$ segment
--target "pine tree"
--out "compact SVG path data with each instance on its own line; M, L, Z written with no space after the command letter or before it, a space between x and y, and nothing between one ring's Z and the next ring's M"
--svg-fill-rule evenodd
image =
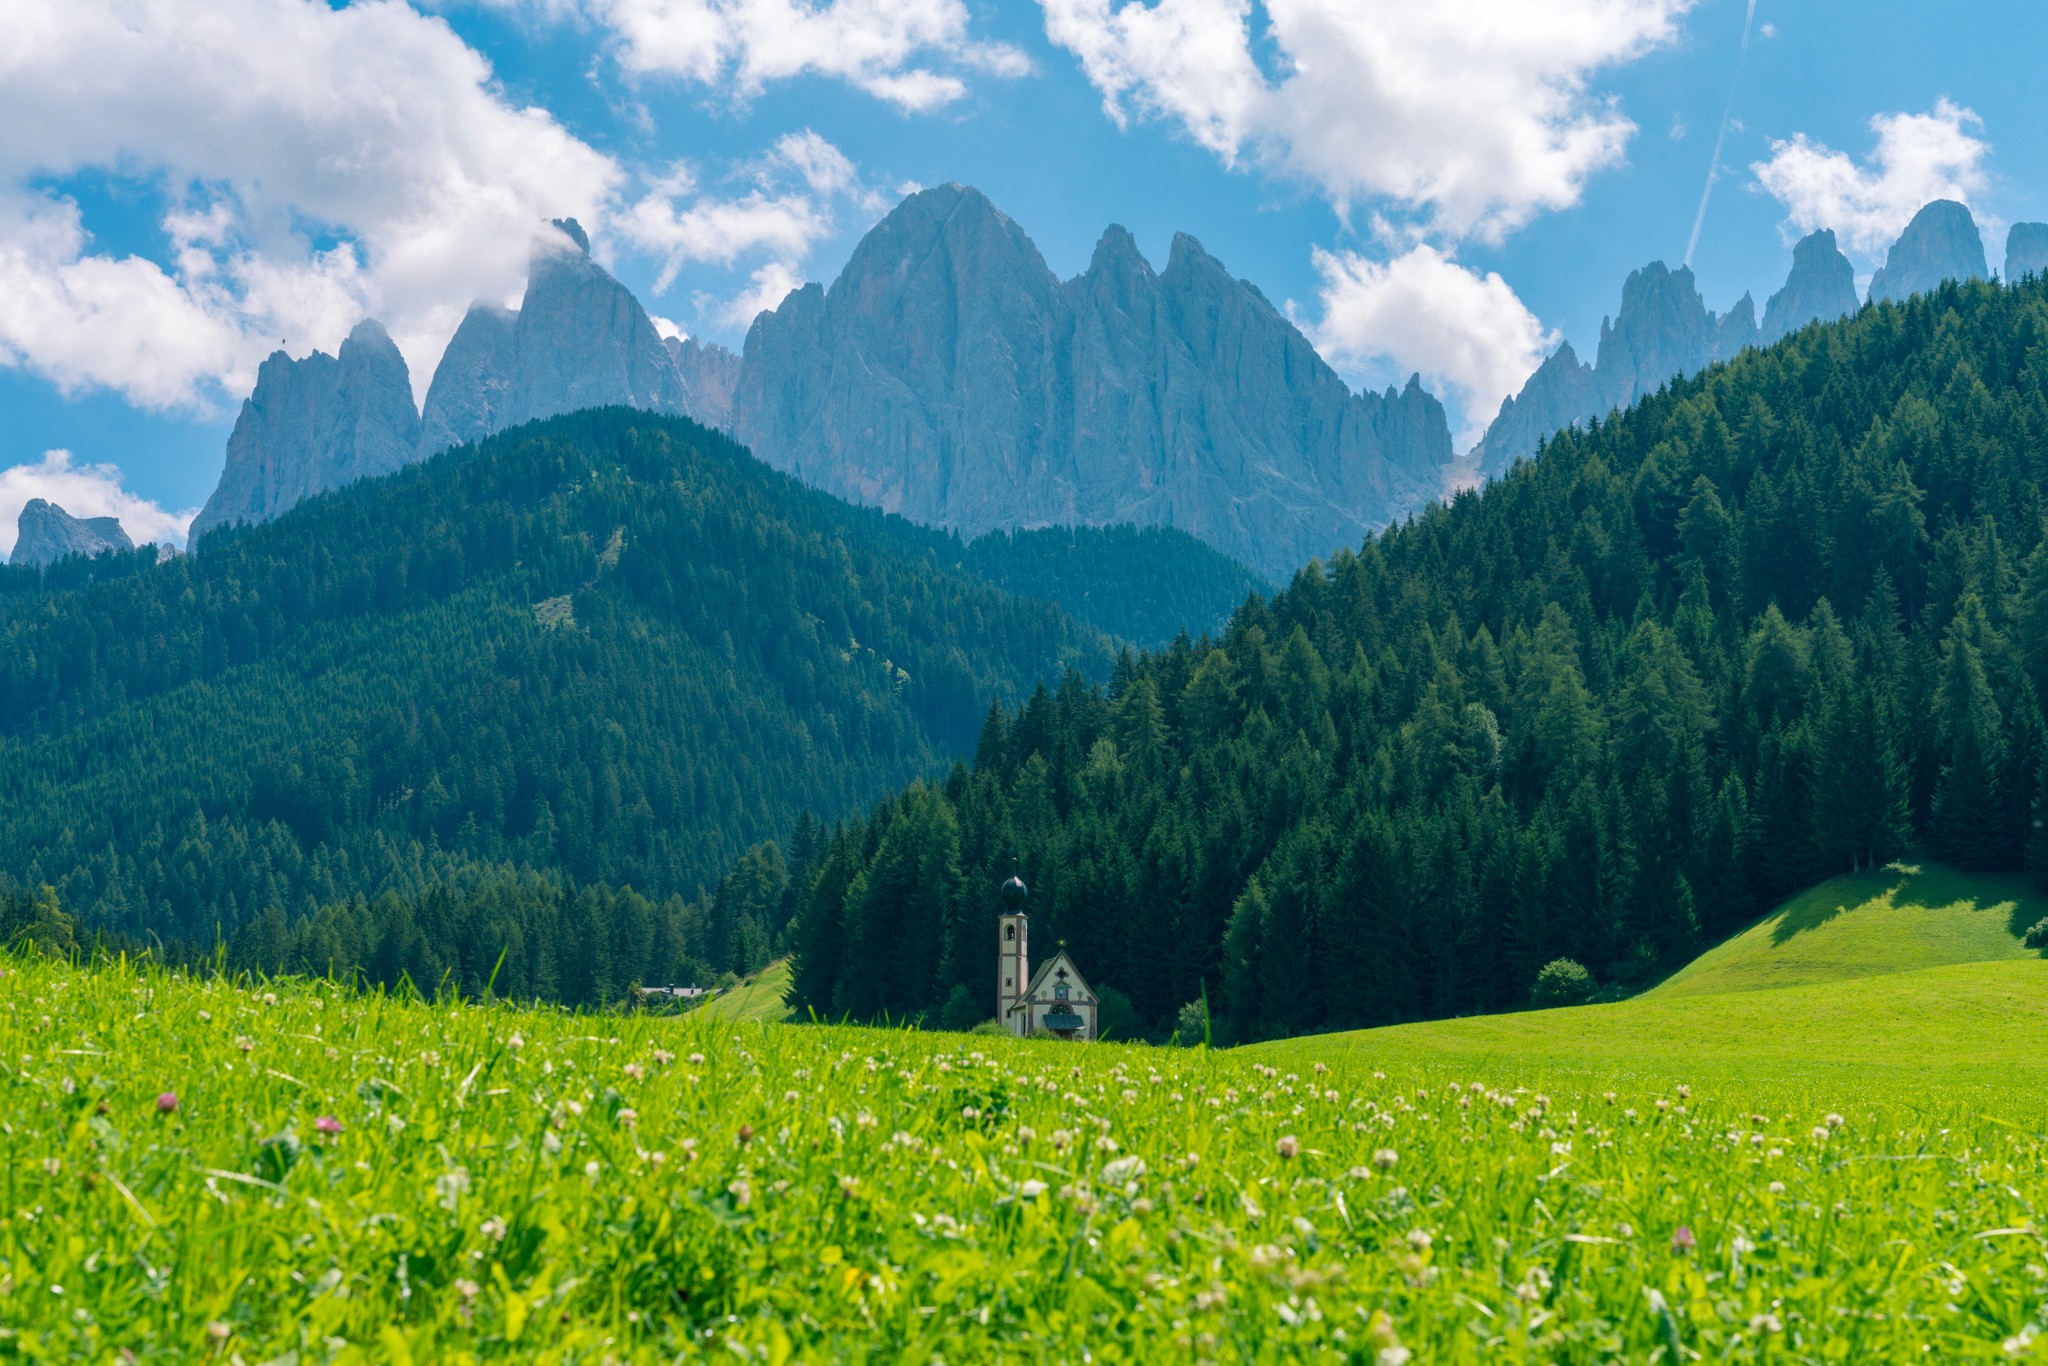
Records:
M2000 780L2003 762L2002 717L1987 677L1979 641L1989 632L1981 604L1973 594L1964 597L1945 639L1935 708L1944 759L1931 810L1929 838L1941 855L1968 869L1998 868L2009 855L2006 833L2005 804Z

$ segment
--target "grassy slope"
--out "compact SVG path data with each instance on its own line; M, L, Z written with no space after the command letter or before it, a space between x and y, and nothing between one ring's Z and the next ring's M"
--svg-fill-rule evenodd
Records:
M1799 895L1749 930L1708 951L1647 995L1653 998L1682 997L1840 981L1945 965L2039 957L2022 946L2019 936L2048 913L2048 902L2022 876L1968 873L1940 865L1922 864L1836 878Z
M789 1008L784 1000L791 980L789 959L777 959L738 986L714 998L702 1009L711 1017L750 1022L779 1022L789 1018Z
M1651 993L1616 1004L1467 1018L1300 1039L1266 1047L1290 1056L1394 1065L1452 1062L1620 1077L1675 1074L1736 1082L1773 1074L1889 1086L1907 1072L1925 1087L1993 1085L2016 1069L2048 1072L2048 962L2022 946L2017 936L2048 911L2048 904L2019 878L1965 874L1945 866L1928 866L1837 878L1795 898L1757 926L1708 952Z

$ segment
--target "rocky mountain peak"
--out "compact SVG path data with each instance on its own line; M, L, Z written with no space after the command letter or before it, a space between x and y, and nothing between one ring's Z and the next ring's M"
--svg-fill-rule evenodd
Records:
M552 226L571 241L586 256L590 253L591 247L590 240L586 231L574 217L549 220Z
M1814 321L1829 321L1854 313L1859 306L1855 288L1853 266L1838 248L1834 231L1822 228L1804 237L1794 248L1792 266L1785 285L1768 299L1760 335L1761 344L1769 345Z
M310 495L362 478L389 473L413 458L420 439L420 418L413 405L407 364L381 324L367 319L353 329L335 357L316 350L300 362L279 350L262 363L254 392L244 404L230 437L222 480L191 527L193 541L215 527L268 520Z
M952 184L910 196L868 233L828 291L807 286L753 324L733 402L733 431L764 459L840 495L969 534L1062 523L1174 525L1275 576L1349 543L1439 490L1451 450L1441 407L1424 393L1354 396L1287 319L1184 234L1176 237L1165 270L1155 273L1125 229L1105 230L1086 273L1062 284L1025 233L978 191Z
M2032 275L2048 275L2048 223L2015 223L2008 233L2003 279L2008 283L2013 283Z
M1875 273L1869 290L1869 301L1901 300L1936 289L1944 280L1983 279L1988 273L1981 235L1967 206L1952 200L1936 200L1922 207L1890 249L1885 266Z
M17 535L10 561L14 565L46 566L71 556L92 556L107 550L131 550L135 547L116 517L74 518L61 507L40 498L32 498L23 507L17 519Z

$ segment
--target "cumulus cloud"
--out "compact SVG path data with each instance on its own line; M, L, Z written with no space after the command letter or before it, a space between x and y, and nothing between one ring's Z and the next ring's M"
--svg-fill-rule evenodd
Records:
M1173 123L1230 165L1259 164L1312 182L1341 206L1376 197L1402 205L1437 233L1497 240L1541 212L1572 206L1590 174L1619 162L1635 125L1589 85L1594 74L1670 42L1693 0L1436 0L1264 0L1262 29L1254 36L1252 0L1041 0L1050 41L1074 53L1119 125L1135 114ZM1270 76L1256 54L1273 52Z
M665 293L685 265L696 263L731 265L744 256L766 254L777 274L792 275L817 242L838 230L837 209L847 202L871 211L878 207L876 197L863 187L854 164L835 146L811 130L781 137L770 153L747 168L750 184L744 191L723 197L701 192L695 168L687 163L674 167L622 212L617 224L627 240L662 263L654 292Z
M138 545L150 543L183 545L197 508L172 512L123 488L121 470L110 464L75 464L69 450L47 450L38 462L0 469L0 556L12 556L20 512L27 502L38 497L60 506L74 518L119 517L123 528Z
M1342 370L1381 379L1419 372L1430 385L1447 393L1468 429L1458 435L1461 450L1475 443L1503 398L1517 390L1556 342L1499 274L1472 271L1428 244L1420 244L1387 263L1351 253L1316 250L1313 263L1323 280L1318 294L1323 316L1307 329L1323 354Z
M1872 153L1859 165L1846 154L1802 135L1772 142L1770 158L1751 164L1758 186L1785 205L1787 240L1823 227L1834 229L1847 252L1870 259L1880 257L1919 209L1931 200L1946 198L1968 203L1987 188L1990 144L1978 136L1983 124L1974 112L1943 97L1927 114L1897 113L1873 116L1869 125L1877 139Z
M968 73L1010 77L1030 71L1030 60L1015 47L973 39L968 10L960 0L613 0L487 0L501 7L530 10L552 17L574 12L610 30L619 67L634 75L675 77L746 101L773 83L807 75L840 80L908 113L930 111L965 95Z
M8 0L0 19L0 251L0 359L33 369L66 389L106 385L147 406L193 405L246 387L260 358L284 338L295 353L335 344L364 313L381 316L413 364L430 363L474 296L504 296L517 286L532 225L547 215L597 214L626 178L617 163L571 136L545 111L511 105L494 86L488 64L442 23L393 0L368 0L339 9L305 0ZM108 170L161 191L172 252L161 264L97 251L75 206L47 187L91 168Z
M508 101L485 60L442 22L395 0L360 0L341 9L309 0L7 0L0 12L0 238L0 364L30 370L68 392L104 386L147 408L211 408L246 394L260 359L274 349L331 351L363 316L384 321L423 392L444 345L473 299L517 300L533 230L546 218L574 214L595 232L600 253L642 251L659 263L663 292L687 264L756 267L740 299L757 298L798 267L847 206L874 203L851 160L808 129L779 139L762 157L736 168L675 167L647 177L570 135L548 112ZM158 195L167 250L156 260L104 251L77 204L60 192L65 177L101 170ZM943 6L913 31L964 35L964 15L941 23ZM840 24L869 12L841 1ZM822 14L802 6L798 28Z

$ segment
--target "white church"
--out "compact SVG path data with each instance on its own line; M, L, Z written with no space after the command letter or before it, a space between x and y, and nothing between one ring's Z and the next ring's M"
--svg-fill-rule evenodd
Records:
M1022 908L1029 891L1019 876L1013 875L1000 889L1006 907L999 920L999 1019L1008 1032L1024 1038L1041 1029L1061 1038L1092 1042L1098 1035L1098 1003L1096 995L1062 947L1033 973L1028 950L1028 919Z

